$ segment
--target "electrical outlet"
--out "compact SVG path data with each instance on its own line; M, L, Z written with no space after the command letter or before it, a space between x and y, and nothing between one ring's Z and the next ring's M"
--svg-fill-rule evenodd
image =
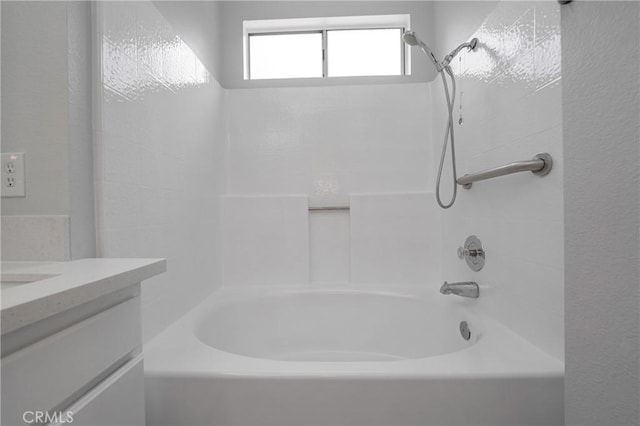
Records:
M2 197L25 197L25 178L24 153L1 153L1 160L2 166L1 170L2 174L2 179L0 187Z

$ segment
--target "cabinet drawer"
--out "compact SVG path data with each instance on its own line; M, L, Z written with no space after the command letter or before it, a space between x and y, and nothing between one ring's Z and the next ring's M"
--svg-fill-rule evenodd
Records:
M66 422L75 426L114 426L118 425L135 426L145 426L144 375L142 353L140 355L126 364L62 412L72 416L73 422ZM65 423L54 424L50 426L60 426Z
M1 360L2 374L2 424L11 425L25 424L22 419L22 414L26 411L48 411L57 409L77 392L88 385L134 349L141 345L140 314L140 301L138 297L128 300L7 356Z

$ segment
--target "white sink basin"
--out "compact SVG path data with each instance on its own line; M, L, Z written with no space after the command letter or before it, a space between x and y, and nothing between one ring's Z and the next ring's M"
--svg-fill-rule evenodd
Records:
M50 278L58 276L57 274L34 274L8 273L0 274L0 281L1 289L6 289L22 285L31 283Z

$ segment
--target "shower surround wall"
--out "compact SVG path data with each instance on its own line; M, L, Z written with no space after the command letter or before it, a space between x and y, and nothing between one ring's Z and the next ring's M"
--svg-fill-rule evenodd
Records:
M466 35L478 37L480 44L478 51L462 55L453 65L458 79L457 99L454 118L459 176L513 161L531 159L536 153L549 152L555 161L551 174L541 178L527 172L476 183L469 191L459 187L457 203L443 215L444 278L451 281L474 280L480 284L481 294L476 308L496 318L550 354L560 359L564 357L563 315L564 287L563 175L562 152L559 5L555 2L499 2L478 29L468 28ZM468 235L477 235L485 246L487 256L485 268L477 273L471 271L455 254ZM441 80L432 83L434 123L444 123L446 111L443 107ZM445 169L444 198L448 199L451 170ZM435 125L433 137L436 145L441 144L443 127ZM443 52L456 46L437 46ZM450 8L461 7L451 2ZM464 124L457 124L461 115Z
M219 198L224 182L224 155L223 90L191 50L150 2L98 2L98 44L103 51L99 65L101 81L97 88L95 129L96 186L98 193L98 234L100 255L107 257L167 257L168 272L144 283L142 299L144 337L146 341L186 312L215 289L219 282Z
M432 164L432 148L424 140L430 129L428 122L428 85L408 84L242 89L228 91L229 125L229 192L235 194L262 194L295 193L308 194L314 204L346 204L350 193L368 192L427 191L433 186L433 174L424 164Z
M228 195L225 201L224 284L301 284L309 282L412 283L436 282L440 277L440 249L439 213L429 192L433 186L432 149L429 139L429 88L427 83L242 89L228 90L227 106L229 116ZM351 211L307 212L307 204L311 206L351 206ZM257 226L257 221L274 237L269 239L262 238L258 229L247 234L240 232ZM284 204L292 206L286 211L278 210ZM291 201L296 195L300 202Z
M221 284L297 284L329 282L422 284L437 288L442 280L478 280L482 295L474 304L554 356L562 359L563 345L563 207L558 5L553 2L528 3L502 2L496 4L480 27L469 19L467 32L480 38L481 48L453 63L459 80L455 122L462 106L463 126L456 125L460 174L548 152L557 160L552 173L542 179L526 173L476 184L470 191L460 190L457 205L445 212L438 209L433 198L434 177L445 119L441 83L358 84L334 86L222 89L152 4L103 3L100 38L103 46L102 122L96 136L97 187L104 202L99 205L100 248L105 256L167 256L169 272L144 287L145 337L151 337ZM475 274L455 257L457 247L471 234L477 234L487 246L487 267ZM307 212L307 206L348 205L351 211ZM438 13L465 7L452 2L434 7L434 22L439 22ZM445 52L456 46L441 45L435 49ZM438 39L459 41L449 33ZM181 66L194 60L188 71Z

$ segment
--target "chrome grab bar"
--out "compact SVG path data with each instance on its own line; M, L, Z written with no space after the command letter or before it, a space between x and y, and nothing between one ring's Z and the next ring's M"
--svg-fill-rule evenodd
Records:
M314 207L309 206L308 209L310 211L335 211L346 210L350 210L350 206L346 205L344 206L312 206Z
M543 176L547 174L552 170L553 162L551 155L547 153L539 153L532 160L518 161L479 172L462 176L457 179L457 183L467 189L471 188L473 182L480 181L502 176L520 172L529 171L539 176Z

